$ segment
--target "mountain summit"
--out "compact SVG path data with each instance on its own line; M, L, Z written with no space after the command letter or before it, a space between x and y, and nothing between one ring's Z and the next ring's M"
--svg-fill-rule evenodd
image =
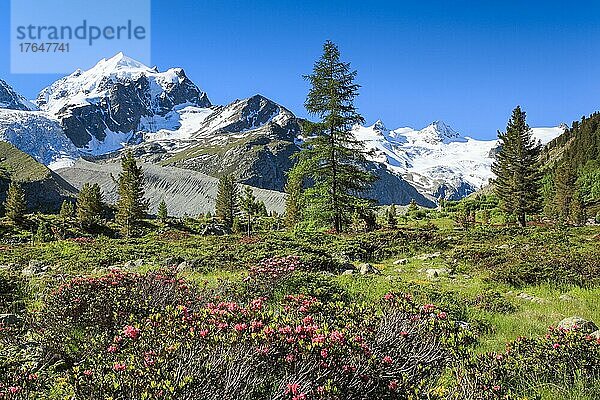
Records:
M78 70L68 76L57 81L41 91L36 102L41 109L59 120L66 134L76 146L91 154L100 154L116 150L126 143L134 140L134 134L139 131L152 131L154 125L145 123L158 117L164 117L178 106L189 105L200 107L211 107L208 97L185 74L182 68L172 68L162 73L120 53L111 58L100 60L95 66L86 71Z

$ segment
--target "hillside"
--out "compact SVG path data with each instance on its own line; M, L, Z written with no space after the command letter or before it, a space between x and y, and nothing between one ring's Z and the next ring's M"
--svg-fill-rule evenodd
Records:
M5 200L6 191L10 182L14 180L22 184L27 196L29 208L39 210L53 210L58 209L64 199L75 196L76 190L59 176L37 161L27 154L19 150L9 143L0 141L0 203Z
M146 196L150 201L150 213L155 213L159 204L163 199L167 203L169 214L173 216L196 215L210 212L214 214L214 208L218 184L218 179L198 172L174 167L163 167L148 163L143 163ZM103 192L104 200L113 205L117 200L116 180L121 170L120 162L95 163L79 159L73 166L57 170L56 173L76 188L81 188L84 183L93 182L99 184ZM270 190L253 188L255 196L260 200L264 201L268 210L283 213L285 206L285 194Z

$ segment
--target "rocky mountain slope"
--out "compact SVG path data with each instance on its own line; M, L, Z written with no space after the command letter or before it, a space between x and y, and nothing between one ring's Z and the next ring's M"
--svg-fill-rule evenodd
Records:
M146 195L150 202L150 213L155 213L160 202L165 199L170 216L196 215L209 212L214 213L214 208L218 184L218 179L198 172L174 167L162 167L154 164L142 163L145 180L144 187ZM83 160L79 160L74 165L66 168L59 169L55 172L72 185L79 189L87 182L98 183L102 189L104 201L113 204L117 201L117 193L115 180L120 172L121 168L119 162L96 163ZM258 199L264 201L268 210L283 213L285 206L285 194L279 192L262 189L253 188L253 192Z
M12 181L20 182L25 191L28 202L28 208L34 210L53 211L59 208L64 199L73 198L76 194L77 190L56 174L30 156L21 151L9 143L0 140L0 204L4 202L9 183Z
M92 68L86 71L77 70L72 74L59 80L41 91L36 101L39 108L56 117L74 145L91 154L101 154L118 149L120 144L130 142L138 131L151 132L178 106L189 105L200 107L210 107L211 103L205 93L189 80L181 68L173 68L161 73L155 68L150 68L120 53L109 59L103 59Z

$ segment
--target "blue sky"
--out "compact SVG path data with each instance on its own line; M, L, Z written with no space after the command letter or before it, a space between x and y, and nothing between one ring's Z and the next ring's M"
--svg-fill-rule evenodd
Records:
M152 5L152 63L162 69L181 65L192 80L208 93L213 103L221 104L260 93L284 105L300 116L306 116L303 104L308 87L300 75L309 73L324 41L330 39L337 43L345 60L358 70L358 82L363 86L357 105L369 124L380 118L390 128L409 126L420 128L437 119L445 121L463 134L481 138L494 138L498 129L503 129L513 107L519 104L527 111L530 126L551 126L577 119L600 108L600 3L591 1L358 1L297 1L260 2L153 0ZM28 97L34 97L40 89L61 76L57 75L11 75L9 59L9 0L0 0L0 77Z

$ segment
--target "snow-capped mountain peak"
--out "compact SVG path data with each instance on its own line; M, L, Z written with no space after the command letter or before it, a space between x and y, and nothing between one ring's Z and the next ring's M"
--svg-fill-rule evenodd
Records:
M0 79L0 109L8 109L28 111L38 109L35 105L16 92L13 88L4 81Z
M461 135L444 122L439 120L437 120L421 130L415 131L413 135L411 135L415 140L424 142L432 145L436 145L440 143L448 144L452 142L465 142L465 139L461 137Z

